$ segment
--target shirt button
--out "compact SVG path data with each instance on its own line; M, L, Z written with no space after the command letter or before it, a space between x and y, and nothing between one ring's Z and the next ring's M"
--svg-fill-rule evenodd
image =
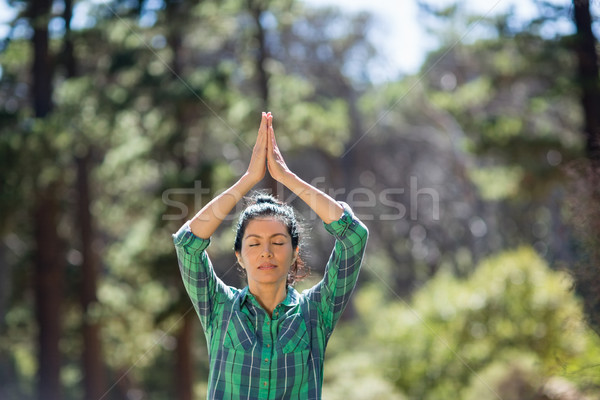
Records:
M269 344L267 344L266 347L269 348L272 346Z
M268 363L269 359L267 358L265 358L264 362L267 363Z
M267 386L267 382L263 382L263 386L266 387Z

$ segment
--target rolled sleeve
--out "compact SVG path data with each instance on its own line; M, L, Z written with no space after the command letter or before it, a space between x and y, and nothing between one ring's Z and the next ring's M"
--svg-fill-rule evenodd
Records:
M173 236L173 240L176 248L181 249L187 254L194 256L199 254L207 248L210 243L210 239L205 239L197 237L191 230L190 225L190 221L187 221Z
M353 211L347 203L343 202L338 202L344 209L342 216L336 221L334 221L328 224L324 224L325 229L337 239L340 239L344 237L349 227L356 223L361 224L359 220L355 218ZM363 226L366 231L366 226L365 228L363 224Z

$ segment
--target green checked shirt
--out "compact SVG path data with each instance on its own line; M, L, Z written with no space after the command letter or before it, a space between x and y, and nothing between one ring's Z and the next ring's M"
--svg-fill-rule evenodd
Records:
M210 364L208 399L247 399L251 400L282 399L320 399L323 376L323 362L326 345L339 318L348 302L357 280L368 236L368 229L355 217L347 204L341 203L345 211L339 220L325 225L326 230L334 236L336 240L334 248L326 266L324 277L318 284L300 294L290 286L285 300L276 307L271 318L245 286L242 290L225 285L216 275L206 251L209 240L196 237L191 231L188 222L173 236L183 282L202 324L207 340Z

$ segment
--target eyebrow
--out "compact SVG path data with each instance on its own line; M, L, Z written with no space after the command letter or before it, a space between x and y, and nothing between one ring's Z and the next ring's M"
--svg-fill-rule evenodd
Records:
M249 234L244 238L246 239L252 237L261 238L264 237L258 234ZM287 238L289 236L283 233L276 233L270 236L270 238L272 238L276 236L283 236Z

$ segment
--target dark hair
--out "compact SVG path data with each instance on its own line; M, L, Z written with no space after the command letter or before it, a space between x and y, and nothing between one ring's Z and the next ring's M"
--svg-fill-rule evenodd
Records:
M254 219L264 217L272 217L278 219L286 226L291 239L292 250L299 249L299 253L294 263L290 268L287 280L287 285L292 285L308 276L309 270L300 256L300 251L302 247L301 235L303 227L296 217L296 213L291 206L280 201L271 195L263 192L257 192L247 199L247 205L240 215L238 220L234 245L234 250L241 253L242 245L242 241L246 229L249 222Z

